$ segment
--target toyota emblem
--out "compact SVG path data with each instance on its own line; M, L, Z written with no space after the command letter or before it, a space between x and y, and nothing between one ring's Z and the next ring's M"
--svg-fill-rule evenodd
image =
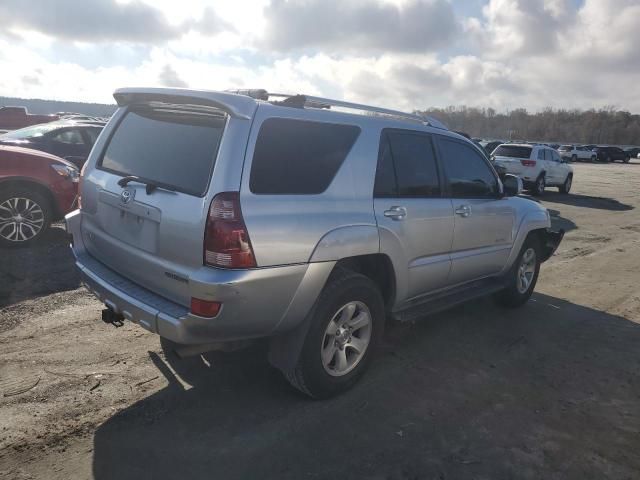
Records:
M121 192L120 196L120 200L122 204L127 205L134 199L135 194L135 190L126 189Z

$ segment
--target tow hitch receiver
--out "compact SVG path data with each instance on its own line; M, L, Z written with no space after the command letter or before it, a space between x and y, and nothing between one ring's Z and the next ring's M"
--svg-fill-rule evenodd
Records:
M112 308L106 308L101 311L102 320L106 323L113 324L116 328L124 325L124 319L123 315L116 313Z

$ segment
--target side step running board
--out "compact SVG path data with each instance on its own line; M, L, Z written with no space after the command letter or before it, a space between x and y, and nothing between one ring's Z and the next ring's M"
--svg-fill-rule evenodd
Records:
M405 308L391 313L392 317L400 322L414 321L426 316L432 314L445 310L459 304L495 293L504 288L504 284L498 279L492 279L475 281L469 284L440 293L431 295L417 301Z

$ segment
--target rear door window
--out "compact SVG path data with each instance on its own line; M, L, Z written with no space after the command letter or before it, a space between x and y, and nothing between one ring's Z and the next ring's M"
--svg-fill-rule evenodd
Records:
M170 187L178 191L197 196L203 196L207 188L226 121L226 115L218 110L202 108L190 109L186 106L137 105L131 107L119 123L109 142L99 163L100 168L122 176L133 175L161 186Z
M72 128L74 129L65 129L61 131L55 133L51 135L51 140L59 143L68 144L81 145L85 143L83 137L81 133L78 129Z
M260 129L256 143L250 175L250 191L256 194L318 194L324 192L328 187L353 146L360 132L360 128L352 125L336 124L280 118L271 118L264 121Z
M382 132L378 168L376 173L375 192L375 197L440 197L441 193L437 166L431 136L418 132L394 130L389 130Z

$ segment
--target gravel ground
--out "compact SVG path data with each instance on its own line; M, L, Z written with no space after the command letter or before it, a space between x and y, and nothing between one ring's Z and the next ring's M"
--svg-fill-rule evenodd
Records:
M502 310L486 298L412 324L389 327L383 349L362 383L350 392L330 401L314 402L298 395L266 362L264 345L258 344L248 350L176 362L164 356L157 337L130 323L117 329L100 322L101 305L79 287L62 228L54 228L37 248L0 251L0 477L14 479L66 479L252 478L491 479L640 478L640 296L637 285L640 275L640 164L575 164L574 192L567 197L549 190L542 201L552 212L554 224L569 231L556 256L543 266L535 295L528 305L517 311Z

